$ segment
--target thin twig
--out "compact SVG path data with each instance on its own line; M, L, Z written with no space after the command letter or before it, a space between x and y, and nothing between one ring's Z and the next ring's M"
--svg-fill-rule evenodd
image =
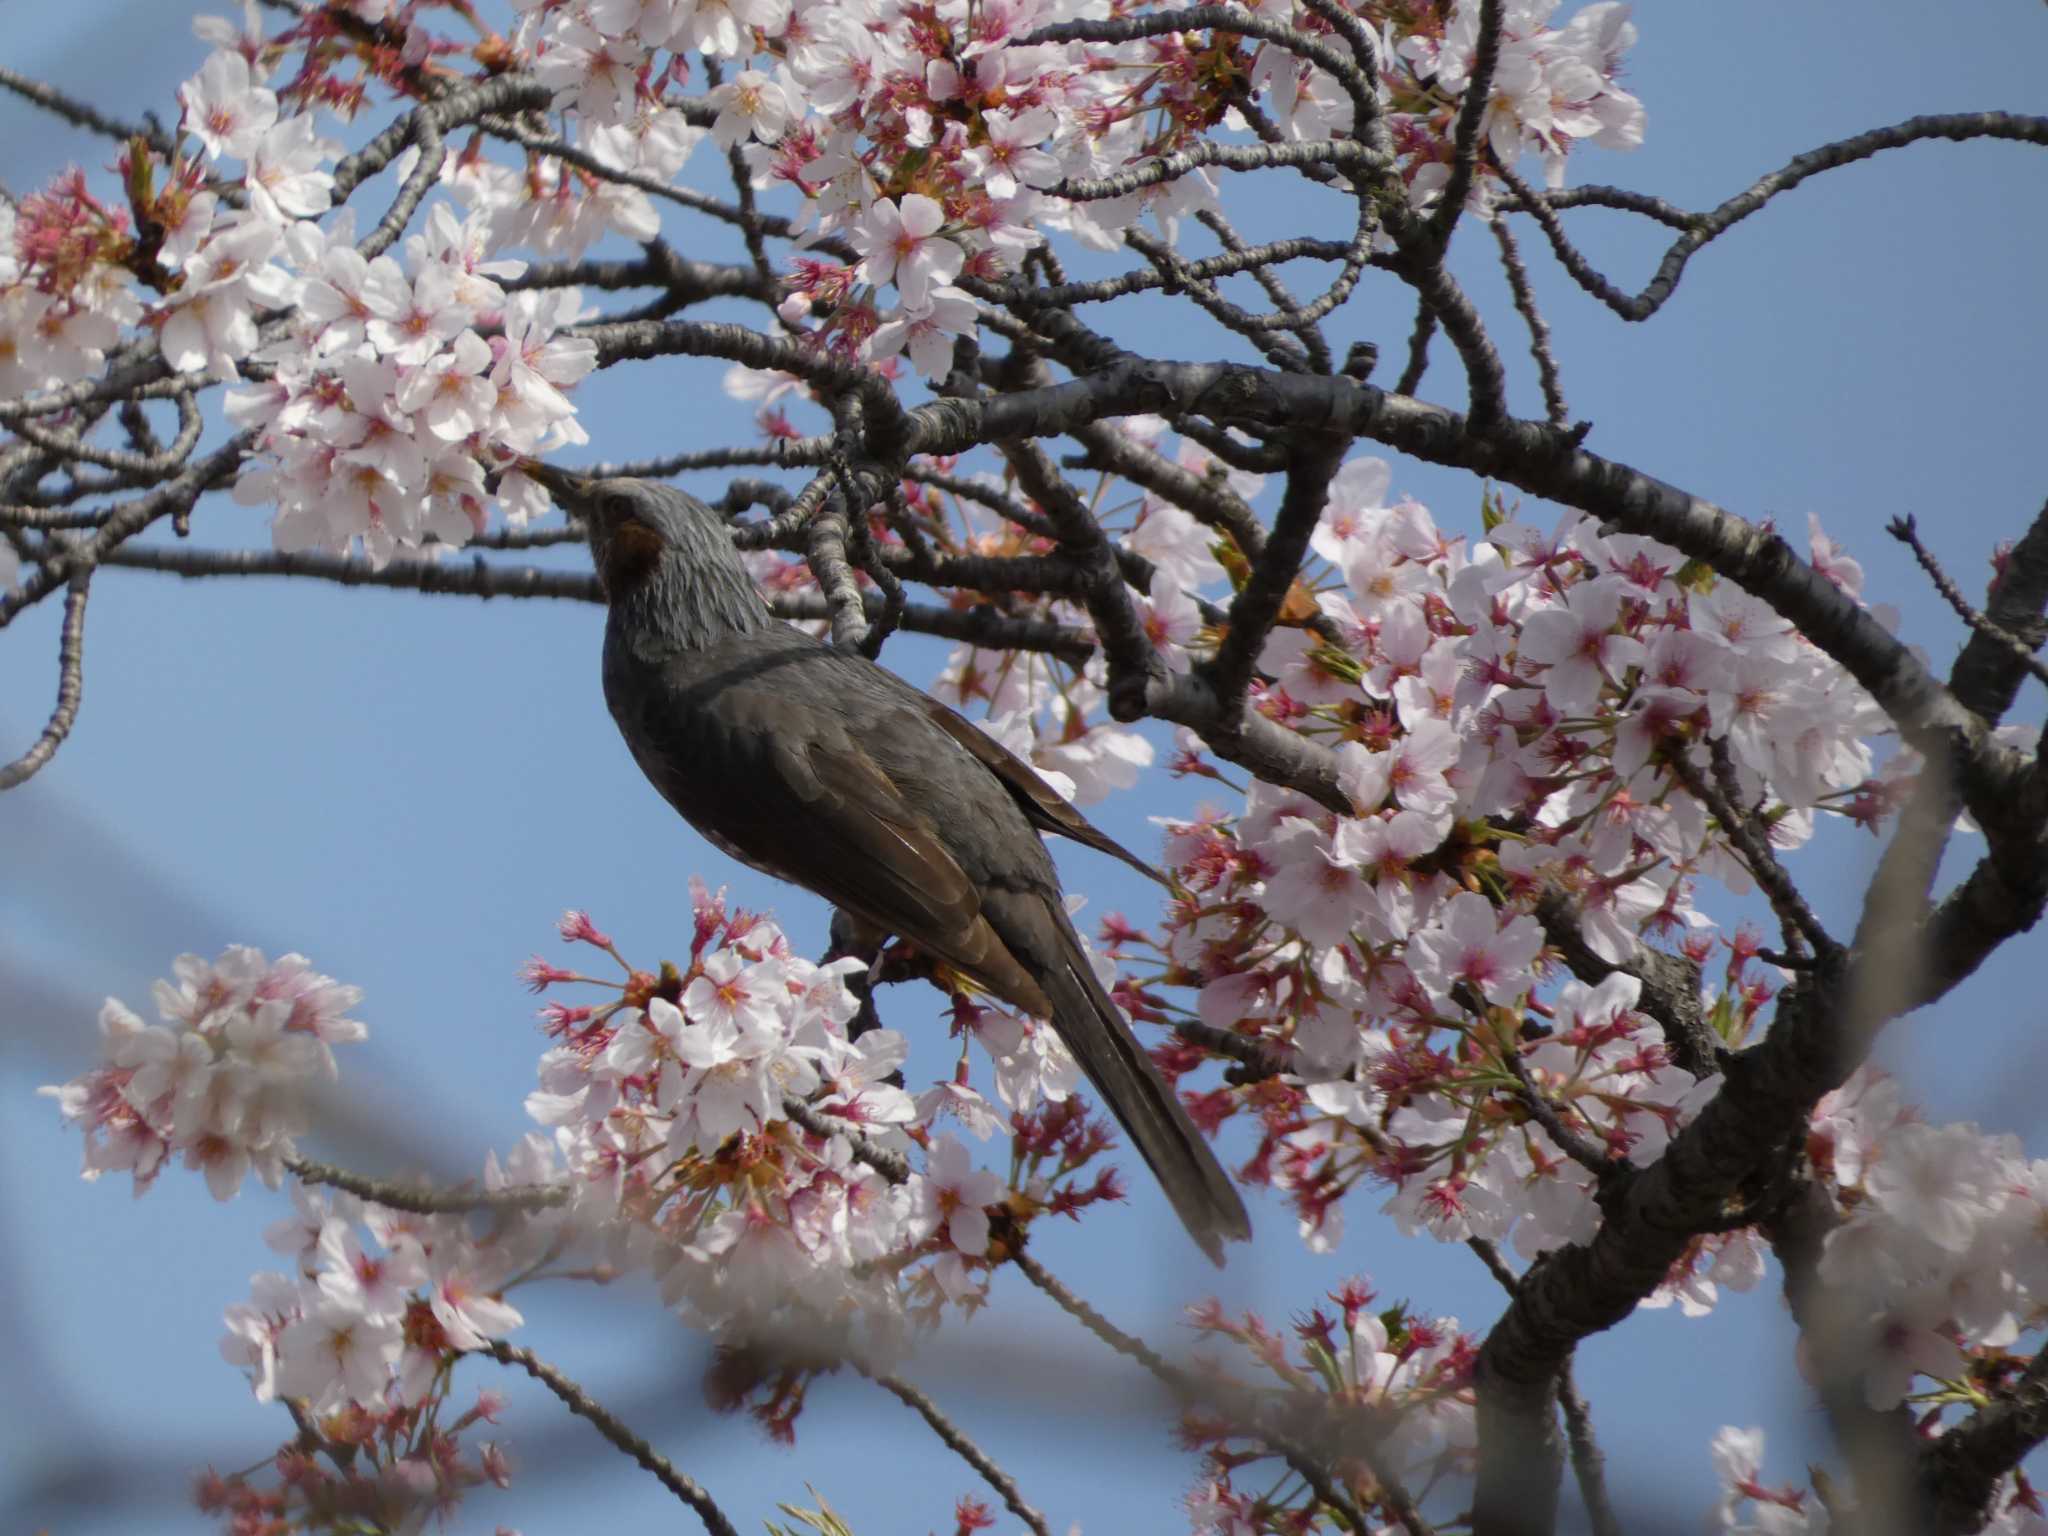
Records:
M1395 386L1395 393L1402 395L1413 395L1419 387L1428 367L1428 349L1437 329L1436 317L1426 304L1419 304L1409 338L1407 361L1403 372Z
M773 438L761 444L674 454L657 459L600 463L578 472L597 478L632 478L663 479L691 471L744 467L813 468L823 465L835 449L835 441L829 434L803 438Z
M1500 1256L1498 1246L1490 1239L1474 1237L1466 1241L1467 1248L1475 1254L1493 1277L1511 1297L1516 1294L1520 1283L1519 1279Z
M1249 579L1232 602L1228 630L1207 672L1219 698L1227 704L1243 698L1258 656L1282 610L1287 594L1297 578L1324 507L1330 483L1342 458L1345 442L1333 436L1310 438L1304 433L1288 473L1283 499L1266 546Z
M593 1424L603 1437L635 1460L696 1513L712 1536L738 1536L735 1527L701 1486L681 1472L565 1375L536 1357L531 1351L493 1340L480 1351L505 1364L518 1366L553 1392L571 1412Z
M1664 760L1693 796L1714 814L1778 917L1789 944L1802 941L1817 954L1825 955L1839 951L1839 946L1825 930L1771 847L1767 836L1722 787L1710 783L1682 751L1674 751ZM1726 743L1718 738L1709 746L1725 756Z
M313 579L345 586L368 586L490 599L496 597L545 598L602 602L594 574L495 564L478 555L467 559L405 559L377 567L362 559L316 551L247 550L228 551L153 545L129 545L103 556L100 564L156 571L191 579L210 577L283 577Z
M1622 1528L1613 1505L1605 1474L1605 1460L1594 1435L1589 1408L1576 1385L1574 1367L1568 1363L1559 1378L1559 1401L1565 1420L1573 1470L1587 1513L1593 1536L1621 1536Z
M602 593L594 574L495 564L484 559L396 561L380 569L363 559L308 551L289 552L272 550L218 551L172 546L129 546L101 558L100 565L155 571L188 579L216 577L279 577L477 598L536 598L602 603ZM1013 649L1053 655L1079 666L1095 649L1085 630L1032 617L1007 615L986 604L963 609L941 604L905 603L899 620L902 629L992 649ZM831 609L822 593L798 591L768 594L769 608L781 618L801 622L831 617ZM886 600L879 593L861 593L863 604L879 614Z
M1078 20L1047 25L1014 42L1015 47L1067 41L1121 43L1205 28L1271 42L1319 67L1332 76L1351 100L1355 126L1379 123L1376 80L1370 72L1375 61L1347 56L1328 43L1278 20L1221 5L1197 5L1177 10L1167 10L1100 20ZM1384 141L1361 162L1383 170L1388 159ZM1323 166L1333 162L1335 156L1316 156ZM1055 195L1072 196L1071 192L1050 189ZM1363 145L1341 140L1362 151Z
M1113 278L1057 284L1043 287L1015 281L1004 283L962 278L960 285L977 297L1019 308L1027 314L1038 309L1108 301L1163 287L1167 280L1159 271L1132 270ZM1229 250L1223 253L1185 262L1184 273L1204 281L1248 271L1256 274L1273 265L1300 259L1345 261L1352 250L1348 242L1298 237Z
M1172 1021L1173 1032L1190 1043L1215 1054L1231 1057L1239 1065L1228 1073L1228 1080L1234 1084L1264 1081L1291 1069L1292 1054L1285 1042L1267 1037L1242 1035L1230 1029L1211 1025L1191 1017Z
M1607 188L1579 188L1556 193L1534 190L1505 164L1491 168L1516 195L1504 211L1526 211L1536 219L1568 274L1587 292L1624 319L1641 322L1657 312L1672 296L1693 253L1761 209L1773 198L1821 172L1849 165L1883 152L1934 139L1958 142L1984 138L2048 145L2048 118L1992 111L1921 116L1826 144L1801 154L1710 211L1688 214L1653 200ZM1568 239L1555 210L1582 205L1615 207L1642 214L1682 230L1658 264L1657 272L1638 294L1628 295L1597 271Z
M109 508L92 536L41 550L39 570L10 593L0 593L0 629L70 579L101 564L122 545L162 517L188 513L203 493L231 477L253 438L246 432L235 435L207 456L183 469L176 477L130 500Z
M1539 308L1517 245L1505 220L1497 215L1488 219L1488 226L1494 236L1517 311L1522 315L1530 335L1530 352L1537 365L1548 419L1553 426L1564 427L1569 423L1569 412L1552 346L1550 329Z
M445 1188L368 1177L331 1164L291 1156L284 1160L285 1167L305 1184L333 1187L383 1207L424 1215L457 1214L479 1211L533 1211L562 1206L570 1200L572 1192L567 1186L510 1187L494 1191Z
M742 210L695 191L642 174L607 165L592 154L562 140L529 132L508 117L486 116L479 119L479 125L493 135L514 143L531 153L558 159L596 178L627 187L676 204L699 214L744 228L748 217ZM788 219L777 215L756 213L751 216L760 233L776 238L791 238L796 232ZM827 239L814 246L847 261L858 260L858 253L841 240Z
M49 85L0 67L0 86L74 125L122 141L141 138L158 154L169 158L172 147L162 133L149 127L121 122Z
M150 454L102 448L84 441L81 431L44 429L25 418L12 424L16 434L69 464L86 462L115 472L134 483L166 478L181 469L198 441L204 424L189 386L174 394L181 427L171 447Z
M1109 540L1089 505L1066 481L1039 441L1015 440L995 445L1018 477L1021 488L1046 512L1059 532L1058 558L1080 574L1080 595L1093 622L1108 672L1108 705L1112 717L1122 720L1138 719L1145 711L1149 679L1164 669L1147 637Z
M1259 517L1222 475L1206 476L1197 474L1122 431L1115 424L1099 422L1077 427L1071 434L1087 451L1088 465L1115 475L1185 510L1198 521L1227 536L1247 559L1256 560L1264 550L1267 534ZM1182 430L1194 424L1182 422Z
M1498 62L1504 23L1503 0L1481 0L1475 52L1464 88L1453 136L1453 164L1427 231L1440 254L1447 245L1469 195L1481 146L1480 128L1490 102L1492 81Z
M902 1185L910 1179L911 1171L907 1160L900 1154L877 1145L847 1125L792 1094L783 1096L783 1108L790 1120L807 1131L822 1138L844 1140L855 1159L873 1169L892 1185Z
M1886 531L1908 547L1938 593L1965 624L1986 638L2007 648L2018 662L2036 679L2048 684L2048 666L2035 655L2035 648L2018 636L2000 628L1974 607L1944 571L1935 557L1918 537L1916 520L1911 514L1892 519Z
M1553 1142L1565 1155L1604 1182L1626 1172L1627 1162L1607 1152L1565 1121L1557 1109L1535 1084L1519 1054L1513 1051L1503 1051L1503 1062L1519 1085L1524 1106Z
M1329 373L1333 365L1328 346L1314 320L1304 315L1301 304L1268 263L1250 268L1254 279L1288 323L1287 327L1302 343L1311 366L1316 372ZM1229 253L1242 252L1246 246L1235 228L1219 209L1199 209L1195 216L1218 240Z
M84 627L92 569L86 568L73 577L68 586L58 649L59 677L55 705L39 738L15 760L0 766L0 791L11 789L27 781L51 760L74 726L82 696Z
M1306 352L1298 341L1274 332L1293 328L1292 317L1284 313L1258 316L1225 299L1213 285L1186 276L1175 253L1166 243L1136 228L1125 231L1125 244L1146 257L1165 280L1166 292L1186 296L1218 323L1252 343L1273 366L1292 370L1309 370Z
M1027 1253L1019 1252L1011 1260L1038 1289L1112 1350L1140 1364L1178 1396L1193 1400L1217 1400L1216 1387L1169 1363L1141 1339L1122 1331L1069 1289ZM1246 1431L1271 1444L1323 1503L1360 1536L1370 1529L1362 1512L1307 1447L1275 1427L1259 1422L1257 1413L1249 1413ZM1383 1500L1411 1536L1431 1536L1432 1531L1399 1481L1381 1470L1370 1447L1362 1452L1380 1485ZM1248 1405L1224 1404L1241 1410Z
M1044 1515L1025 1501L1014 1479L946 1417L926 1394L894 1375L878 1375L856 1360L855 1369L919 1414L947 1447L967 1462L1002 1499L1006 1507L1037 1536L1051 1536Z

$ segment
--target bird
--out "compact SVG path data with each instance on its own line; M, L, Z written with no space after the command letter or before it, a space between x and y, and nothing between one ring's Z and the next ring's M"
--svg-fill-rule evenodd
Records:
M584 523L608 610L601 668L606 703L636 763L668 804L720 851L826 899L875 934L891 934L1028 1015L1048 1021L1150 1169L1191 1237L1219 1267L1225 1242L1249 1240L1250 1222L1238 1190L1094 973L1067 913L1057 873L1041 834L1057 832L1160 877L1071 807L1035 770L950 708L855 650L834 646L771 615L718 513L677 486L636 478L592 478L537 464L528 473Z

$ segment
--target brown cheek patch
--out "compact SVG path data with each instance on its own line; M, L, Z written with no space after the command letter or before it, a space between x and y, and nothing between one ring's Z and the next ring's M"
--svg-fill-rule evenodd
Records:
M643 523L627 521L620 524L606 541L602 576L607 595L618 596L638 586L652 573L663 552L663 541L657 532Z

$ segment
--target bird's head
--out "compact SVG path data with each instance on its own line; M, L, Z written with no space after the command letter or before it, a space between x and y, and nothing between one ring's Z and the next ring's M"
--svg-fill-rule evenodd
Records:
M564 509L583 521L601 583L609 600L621 599L649 583L671 551L689 558L705 547L717 556L729 545L717 515L696 498L673 486L634 478L595 479L537 463L527 470L529 477L545 487Z
M697 498L674 486L635 478L591 478L535 462L525 471L566 510L584 521L599 580L614 613L629 612L638 624L686 630L696 644L721 631L753 629L768 621L761 599L734 547L725 520Z

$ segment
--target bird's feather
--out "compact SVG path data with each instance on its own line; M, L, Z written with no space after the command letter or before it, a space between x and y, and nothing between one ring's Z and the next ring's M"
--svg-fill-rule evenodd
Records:
M1118 859L1165 887L1170 882L1157 870L1098 829L1046 782L1036 769L939 700L923 696L931 719L987 767L1013 796L1037 829L1065 836Z

